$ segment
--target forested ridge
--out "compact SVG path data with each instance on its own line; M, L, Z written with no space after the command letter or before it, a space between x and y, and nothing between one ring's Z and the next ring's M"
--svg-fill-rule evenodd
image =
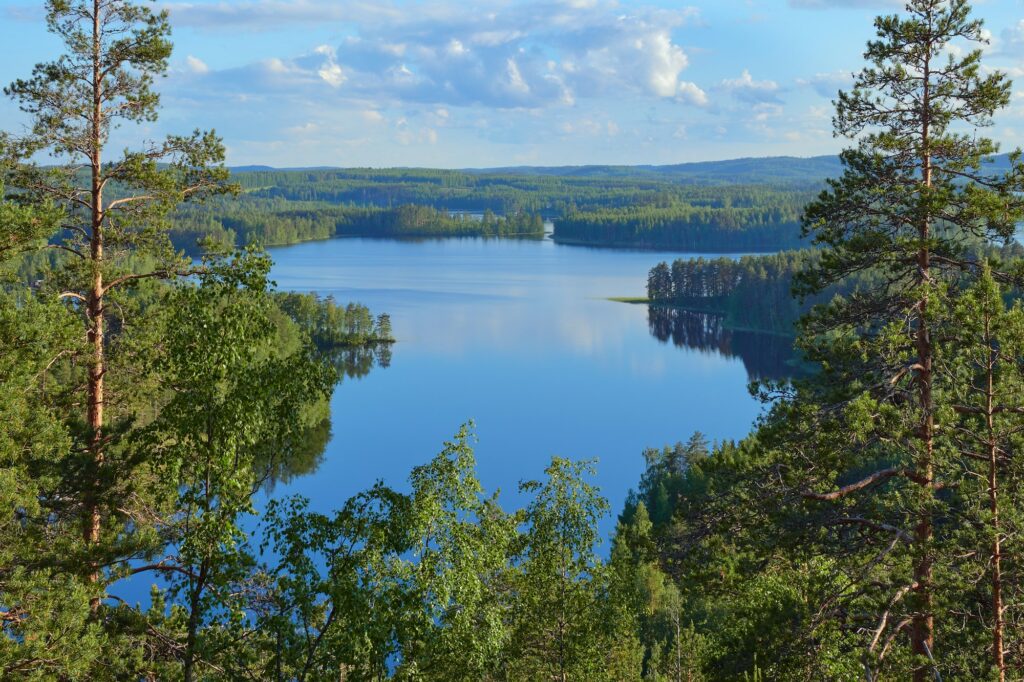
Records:
M249 171L232 176L242 191L237 197L217 198L180 208L174 217L172 235L175 246L197 253L200 240L212 238L241 246L255 241L268 246L341 236L396 237L466 236L539 238L544 236L543 218L554 219L556 240L593 244L709 250L773 250L799 244L799 210L814 194L808 190L769 185L685 185L640 177L580 180L541 176L478 176L455 171L404 170L338 171Z
M379 483L324 512L302 497L273 497L258 515L255 495L315 465L330 430L326 406L339 380L338 354L390 341L390 319L357 305L273 290L268 256L244 228L208 243L199 258L174 246L193 201L203 199L227 215L235 193L218 136L201 131L113 154L107 141L112 125L153 121L160 111L155 84L171 56L168 15L125 0L50 0L46 22L65 51L4 91L34 119L23 136L0 136L0 257L4 274L0 306L0 678L16 680L661 680L1008 680L1024 676L1024 546L1024 307L1016 298L1024 272L1012 239L1024 215L1024 164L1013 154L997 178L981 162L999 147L981 133L1013 97L1007 75L980 67L987 34L964 0L910 0L902 14L880 17L853 88L836 99L835 132L850 141L838 173L802 211L799 234L814 250L765 257L661 264L650 274L653 298L702 301L740 319L739 294L770 288L773 304L749 321L776 327L801 312L797 347L818 370L805 377L754 384L767 410L748 438L713 444L697 432L684 443L644 451L645 471L621 513L607 552L597 529L609 506L590 481L595 463L555 459L519 488L522 504L510 510L477 479L470 424L410 473L403 491ZM432 208L399 208L413 221L445 220ZM815 307L788 307L782 292L791 286ZM139 582L153 586L146 602L131 596ZM69 165L37 163L45 152Z
M378 169L248 170L233 174L245 192L260 198L282 198L292 201L316 201L388 207L411 203L455 210L481 211L489 209L502 214L523 211L556 215L572 208L620 207L677 200L696 203L727 202L733 197L773 191L806 192L820 187L827 175L820 175L801 183L789 184L783 172L777 177L771 174L723 176L723 182L681 181L670 174L652 173L626 167L613 176L560 174L547 172L502 173L431 169Z

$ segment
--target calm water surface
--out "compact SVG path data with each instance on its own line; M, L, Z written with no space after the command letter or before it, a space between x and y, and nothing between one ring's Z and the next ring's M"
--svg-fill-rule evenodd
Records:
M507 509L518 503L517 482L540 477L551 456L597 459L597 482L616 514L643 469L642 449L682 441L699 429L713 439L744 437L761 408L747 393L748 370L727 344L681 342L652 335L647 307L607 301L606 296L643 296L648 269L672 254L559 246L550 241L451 239L419 242L358 239L337 239L271 249L275 264L272 274L280 289L310 291L368 305L374 313L390 312L396 337L391 365L339 385L332 403L333 434L317 472L275 487L274 496L298 493L310 498L315 509L326 511L340 507L346 498L380 480L403 489L409 469L430 459L466 420L476 421L478 472L487 490L500 489Z

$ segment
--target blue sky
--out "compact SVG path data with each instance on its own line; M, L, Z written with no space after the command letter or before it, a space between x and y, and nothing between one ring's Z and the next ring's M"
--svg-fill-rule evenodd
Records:
M124 140L213 127L226 140L230 164L465 167L602 163L657 164L750 156L826 154L842 146L831 134L831 99L859 66L874 15L899 9L901 3L885 0L612 0L189 0L157 3L171 10L175 47L170 75L160 83L164 112L158 124L122 134ZM1005 70L1020 81L1011 110L1000 116L991 135L1008 146L1024 145L1024 0L990 0L974 4L992 36L985 64ZM34 63L51 58L60 46L45 31L40 1L0 0L0 83L29 74ZM25 122L16 107L0 102L0 129L15 131Z

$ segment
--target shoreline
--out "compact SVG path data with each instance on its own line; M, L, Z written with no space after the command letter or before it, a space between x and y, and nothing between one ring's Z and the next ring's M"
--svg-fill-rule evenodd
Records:
M696 248L666 245L654 245L632 242L597 242L576 238L559 237L553 232L550 239L557 244L576 246L586 246L596 248L604 248L630 250L656 253L660 252L665 253L708 255L730 255L745 256L770 255L785 251L803 248L799 245L778 246L764 250L754 250L729 246L718 248Z

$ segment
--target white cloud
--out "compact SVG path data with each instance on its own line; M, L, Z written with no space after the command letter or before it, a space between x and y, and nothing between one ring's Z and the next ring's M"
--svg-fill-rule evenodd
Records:
M642 5L625 11L611 0L507 3L500 0L481 0L470 5L443 0L412 5L357 0L341 12L334 0L252 0L240 3L171 3L175 23L204 28L270 30L292 23L340 22L350 29L336 48L321 46L308 55L292 58L281 57L232 71L236 75L248 69L251 77L242 81L258 89L261 71L292 76L291 87L297 90L323 83L352 97L390 103L401 102L434 105L533 109L574 105L581 99L628 93L675 100L704 107L708 97L698 85L680 78L689 65L689 57L672 33L694 20L698 13L692 8L668 10ZM265 78L267 85L280 90L284 83Z
M754 122L765 122L772 118L780 117L783 112L782 106L778 104L763 102L755 105L752 110Z
M744 69L739 78L722 80L721 87L730 92L738 99L749 102L779 102L778 94L779 86L774 80L755 81L748 69Z
M683 102L689 104L702 107L707 106L709 102L706 92L694 83L690 82L680 82L678 92L678 99Z
M511 90L518 93L527 94L530 92L530 87L525 81L514 59L510 58L506 60L506 71L508 79L508 84Z
M309 122L299 126L288 127L285 132L291 135L298 136L303 136L316 133L320 131L320 126L313 122Z
M341 67L337 64L335 50L328 46L321 46L315 49L315 53L324 57L324 60L316 72L323 81L336 88L341 86L345 82L346 77Z
M458 56L468 53L468 50L461 41L453 38L448 44L446 50L449 55Z
M614 120L601 120L586 116L577 119L564 121L559 125L558 129L565 135L575 135L595 137L613 137L619 135L621 131L619 126Z
M186 68L189 72L202 75L208 73L210 69L202 60L191 55L186 56Z
M870 8L868 9L902 8L904 4L904 0L789 0L788 4L792 7L796 8L813 9L833 9Z
M811 106L808 110L808 117L812 120L822 122L830 121L832 116L832 108L824 106Z
M487 47L494 47L509 43L524 37L523 33L517 30L486 30L473 33L471 37L471 43L475 45Z
M394 127L396 131L394 139L402 146L423 145L435 145L438 140L438 134L436 130L427 126L415 126L411 125L406 117L401 117L396 120Z
M344 83L345 77L339 65L333 63L323 66L318 72L321 78L330 85L334 87L338 87Z
M395 16L396 7L387 8L383 3L375 8L371 3L357 3L350 5L332 0L244 0L232 2L164 2L161 6L168 10L175 25L208 29L231 28L244 30L271 31L297 25L311 25L350 20L355 15L375 14L380 17Z
M646 56L648 77L648 83L652 91L656 94L663 97L671 97L678 92L680 85L678 81L679 75L688 65L687 57L681 48L673 44L670 38L666 32L655 32L636 41L636 48Z

